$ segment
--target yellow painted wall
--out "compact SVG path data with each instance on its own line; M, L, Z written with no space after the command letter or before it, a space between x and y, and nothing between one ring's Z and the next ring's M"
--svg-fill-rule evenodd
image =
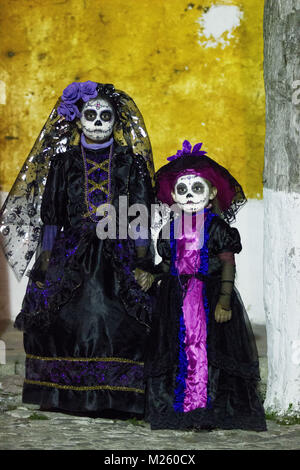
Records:
M185 138L194 143L201 141L209 156L226 166L241 183L248 197L262 198L262 183L264 131L263 36L262 27L264 0L200 0L192 3L185 0L2 0L0 11L0 114L0 165L1 189L8 191L57 98L70 82L90 80L109 83L127 92L137 103L143 115L151 139L156 170L163 165L167 156L176 153ZM197 21L213 5L238 5L244 14L241 24L235 29L227 46L205 47L204 37L199 37L202 28Z

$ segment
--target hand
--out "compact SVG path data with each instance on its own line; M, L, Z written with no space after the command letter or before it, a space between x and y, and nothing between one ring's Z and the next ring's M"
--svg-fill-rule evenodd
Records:
M49 263L50 259L50 251L43 251L40 255L38 260L32 271L30 276L32 280L36 283L36 285L39 289L43 289L45 286L44 282Z
M150 289L154 280L154 276L152 274L142 270L140 268L136 268L134 272L135 279L136 281L140 286L143 291L146 291Z
M43 289L45 286L45 284L39 281L36 281L36 285L39 289Z
M216 322L221 323L226 322L230 320L232 315L232 311L230 310L225 310L220 303L219 301L218 303L215 310L215 318Z
M39 261L40 259L40 264L39 269L44 272L46 272L47 271L50 258L50 251L43 251L40 256Z

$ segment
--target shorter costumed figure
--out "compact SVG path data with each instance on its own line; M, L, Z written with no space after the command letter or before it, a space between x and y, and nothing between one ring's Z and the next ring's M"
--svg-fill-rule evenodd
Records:
M169 158L170 162L157 171L157 199L172 208L168 232L163 226L157 239L157 250L163 261L156 267L158 275L136 271L136 278L144 290L148 290L153 280L152 291L156 291L156 299L145 367L145 375L147 386L147 417L152 429L243 429L259 431L266 430L265 414L258 389L260 378L258 357L255 340L247 314L234 284L235 274L235 263L234 254L242 250L239 231L229 225L238 210L246 201L242 188L226 169L205 155L199 143L192 148L186 140L181 151Z

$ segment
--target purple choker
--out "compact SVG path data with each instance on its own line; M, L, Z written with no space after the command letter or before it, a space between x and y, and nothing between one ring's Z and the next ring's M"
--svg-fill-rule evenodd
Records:
M96 144L88 144L86 141L84 134L82 132L81 137L81 143L84 148L93 150L97 150L101 149L106 148L112 145L113 141L113 136L110 140L103 143Z

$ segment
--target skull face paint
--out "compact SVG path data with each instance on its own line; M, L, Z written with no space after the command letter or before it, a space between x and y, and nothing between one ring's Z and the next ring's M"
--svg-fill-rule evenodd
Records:
M104 142L109 139L112 134L115 121L115 114L112 106L106 99L102 98L97 98L89 101L84 105L81 114L80 122L81 122L83 134L89 139L96 142Z
M176 202L180 209L188 213L198 212L204 209L209 203L210 199L213 199L214 196L208 183L205 179L201 177L196 175L191 174L179 177L176 182L174 192L172 192L172 196L175 203Z

